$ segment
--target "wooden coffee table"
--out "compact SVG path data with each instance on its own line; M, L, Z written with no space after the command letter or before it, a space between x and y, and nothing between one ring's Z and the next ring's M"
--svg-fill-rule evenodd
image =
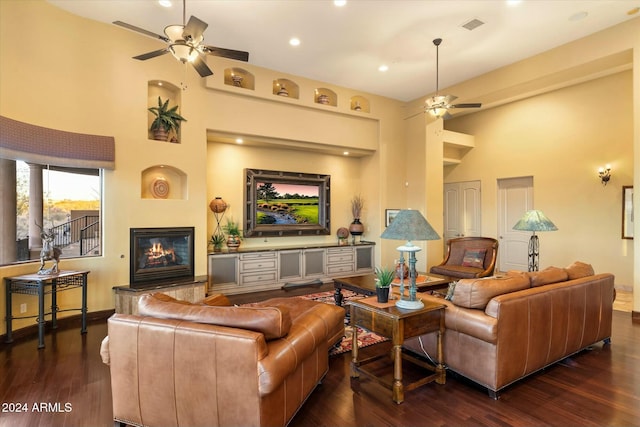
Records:
M334 297L336 305L341 306L343 298L341 290L346 289L361 294L369 296L376 294L375 277L374 273L365 275L337 278L333 279L335 291ZM431 273L427 274L419 274L416 284L418 292L425 292L448 288L449 284L453 281L458 279ZM405 278L404 285L408 289L409 280ZM394 281L393 286L399 286L399 284Z

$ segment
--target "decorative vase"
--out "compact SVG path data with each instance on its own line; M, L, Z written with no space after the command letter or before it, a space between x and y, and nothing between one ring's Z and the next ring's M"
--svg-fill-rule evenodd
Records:
M350 224L349 229L350 234L354 236L359 235L357 236L362 235L364 231L364 227L359 218L355 218L353 222Z
M217 213L224 213L227 207L227 203L220 197L216 197L210 202L209 206L212 212Z
M389 294L389 287L376 287L377 302L382 303L386 303L388 302Z
M239 237L240 236L233 235L229 235L227 238L227 243L226 241L227 246L230 251L237 251L240 245L241 241Z
M408 266L404 263L400 264L401 263L397 263L396 266L396 277L399 279L403 279L401 278L407 279L409 276L409 270Z

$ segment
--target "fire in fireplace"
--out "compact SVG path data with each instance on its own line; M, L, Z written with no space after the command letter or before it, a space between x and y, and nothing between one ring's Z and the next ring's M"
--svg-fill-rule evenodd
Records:
M192 280L194 276L194 227L169 227L165 228L130 228L130 288L145 288L173 281Z

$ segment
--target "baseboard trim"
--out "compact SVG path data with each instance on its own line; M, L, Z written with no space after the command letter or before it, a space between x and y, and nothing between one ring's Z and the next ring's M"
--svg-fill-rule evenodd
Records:
M0 335L0 348L10 345L22 339L29 338L38 335L38 326L36 323L35 325L29 326L11 331L12 335L13 343L5 344L6 334ZM82 319L81 314L77 314L66 317L57 319L57 330L62 330L77 327L81 327ZM105 310L86 313L87 323L103 322L116 312L113 308L109 310ZM45 333L51 330L51 322L49 319L45 324Z

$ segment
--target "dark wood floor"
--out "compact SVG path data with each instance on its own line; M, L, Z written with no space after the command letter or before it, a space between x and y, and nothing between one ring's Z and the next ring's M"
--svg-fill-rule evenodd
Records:
M630 313L615 311L613 323L612 345L600 344L513 385L502 393L498 401L490 399L485 391L459 378L448 376L446 385L430 384L405 394L405 403L397 405L391 401L391 392L366 379L353 382L349 375L350 353L332 357L328 374L292 421L290 427L327 426L640 426L640 324L632 324ZM97 321L90 324L86 335L80 335L78 326L46 333L46 349L37 350L37 337L23 338L9 345L0 344L0 427L73 426L112 426L111 393L108 367L102 364L99 354L100 342L106 334L106 321ZM385 344L369 347L365 351L380 351ZM306 289L287 294L310 292L318 289ZM248 301L253 297L243 296L234 299Z

